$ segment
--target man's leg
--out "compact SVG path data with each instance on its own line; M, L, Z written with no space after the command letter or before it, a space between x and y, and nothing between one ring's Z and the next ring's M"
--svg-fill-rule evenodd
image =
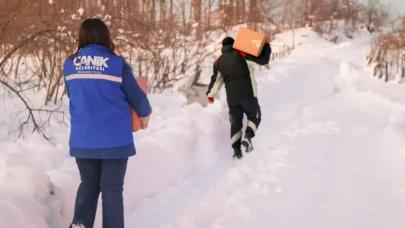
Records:
M103 212L103 228L124 228L124 217L123 194L123 190L124 182L127 166L128 159L106 159L101 161L101 185Z
M244 113L246 113L248 121L247 122L247 126L245 132L245 137L242 143L246 148L246 152L250 152L254 149L253 148L251 141L252 138L255 137L256 133L261 121L261 111L259 103L257 98L253 98L255 99L244 100L242 103Z
M233 147L235 154L236 157L240 157L242 156L241 151L242 128L243 128L243 112L242 108L239 104L239 103L234 102L236 103L230 103L228 104L229 108L229 115L231 126L231 135L230 133L232 149Z
M73 220L73 224L82 225L85 227L93 227L94 222L96 214L97 207L100 190L100 160L96 159L87 159L77 158L76 162L78 166L81 178L81 183L78 189L75 204L74 216Z

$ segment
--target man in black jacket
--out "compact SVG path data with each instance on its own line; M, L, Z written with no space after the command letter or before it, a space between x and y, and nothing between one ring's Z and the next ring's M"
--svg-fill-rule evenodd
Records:
M213 103L216 95L219 91L223 84L225 84L228 105L229 107L229 116L231 124L231 143L234 150L234 158L242 159L241 144L245 147L247 152L253 151L251 139L255 136L257 129L261 121L261 112L257 97L256 81L253 74L248 65L247 59L260 65L265 65L269 63L271 51L270 43L270 37L266 37L266 41L261 54L257 57L251 55L237 50L233 48L234 39L230 37L226 37L222 42L222 54L214 63L213 72L207 93L209 103ZM242 140L243 119L245 113L248 120L244 139Z

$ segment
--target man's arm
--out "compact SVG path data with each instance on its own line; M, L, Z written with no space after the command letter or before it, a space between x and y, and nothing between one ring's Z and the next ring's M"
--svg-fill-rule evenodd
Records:
M248 60L254 62L260 65L265 65L269 63L270 59L270 57L272 50L269 43L266 42L259 56L257 57L254 56L246 53L245 57L247 61Z
M210 84L209 84L207 93L205 94L210 98L214 98L216 95L220 90L224 82L223 77L214 64L213 70L213 74L211 78Z

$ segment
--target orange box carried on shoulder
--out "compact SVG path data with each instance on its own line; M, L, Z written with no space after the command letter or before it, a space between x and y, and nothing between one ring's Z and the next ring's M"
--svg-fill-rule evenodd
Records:
M232 48L239 50L257 57L259 56L262 50L265 43L265 35L259 33L252 30L246 28L240 27L234 43Z
M142 129L141 119L140 118L133 108L132 106L131 108L132 126L133 132L136 132ZM136 79L140 87L145 93L146 94L148 94L148 78L146 77L137 77Z

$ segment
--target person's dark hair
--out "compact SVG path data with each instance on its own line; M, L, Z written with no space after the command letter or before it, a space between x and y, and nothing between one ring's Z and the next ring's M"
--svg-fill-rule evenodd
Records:
M81 24L80 28L79 33L78 45L76 51L68 58L73 59L77 55L80 50L86 46L91 44L95 44L102 45L109 48L113 54L114 52L115 46L111 38L109 30L105 23L101 20L97 18L91 18L84 20Z
M222 42L222 46L233 45L234 43L234 39L231 37L228 37L224 38Z

